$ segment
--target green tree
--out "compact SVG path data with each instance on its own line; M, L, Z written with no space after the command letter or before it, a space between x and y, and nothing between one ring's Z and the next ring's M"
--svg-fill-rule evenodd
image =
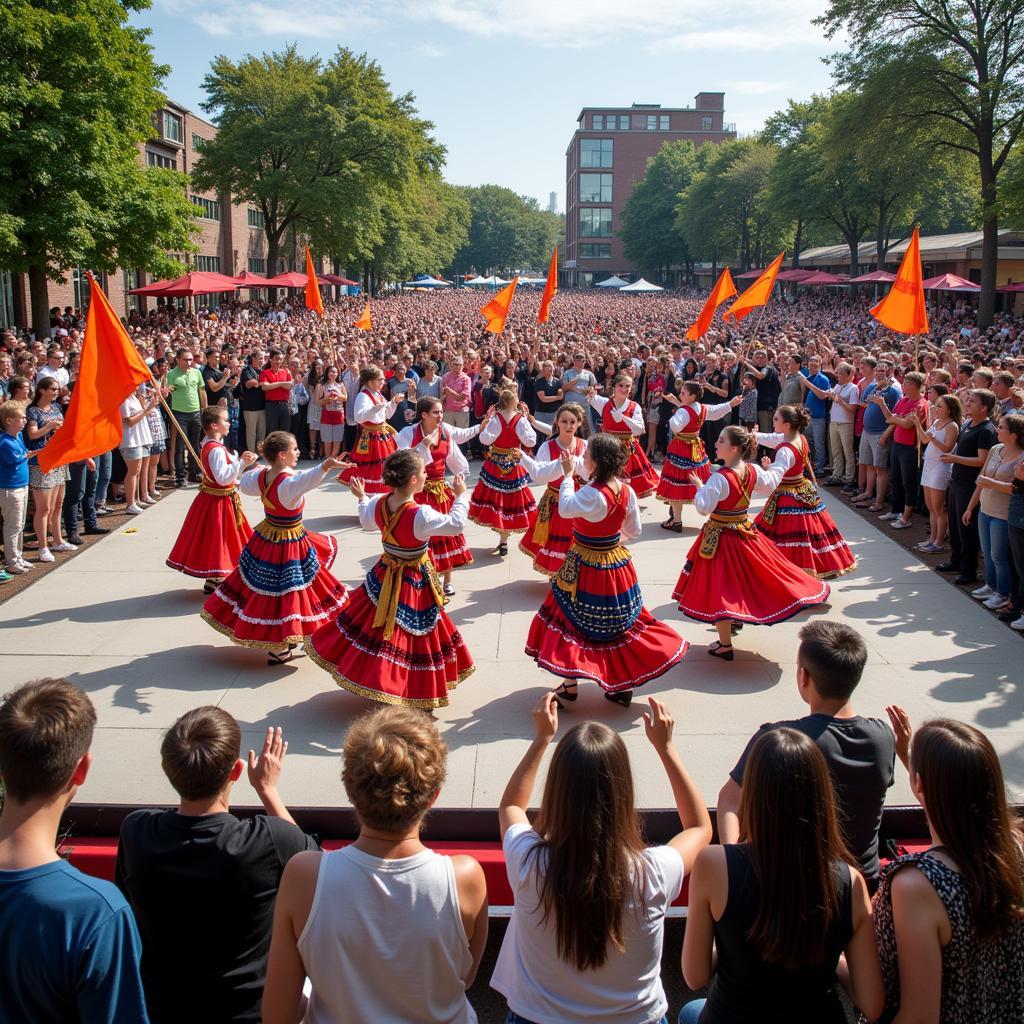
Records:
M985 329L993 320L998 252L998 192L1000 175L1024 127L1024 18L1019 0L987 0L983 3L950 3L946 0L832 0L820 21L830 38L842 29L850 39L848 49L832 59L839 81L858 89L868 84L901 100L901 105L920 121L941 125L936 143L971 154L977 162L983 235L979 325Z
M673 267L683 267L686 281L692 278L692 259L686 239L676 225L675 210L681 193L690 185L698 168L697 149L691 141L680 140L663 144L656 156L648 160L644 176L634 187L624 206L622 227L619 232L627 258L637 264L645 274L656 279L667 280Z
M182 269L166 256L166 250L189 251L195 211L187 197L184 176L140 166L137 145L153 135L152 114L163 101L159 86L166 69L155 64L145 31L128 24L130 13L148 7L146 0L63 0L58 4L32 0L6 0L0 8L0 44L6 57L0 70L0 266L29 274L32 327L40 337L49 333L47 279L60 280L68 270L79 265L111 270L118 264L142 268L161 274Z
M292 45L279 53L248 55L236 63L223 56L216 57L203 83L208 97L203 109L214 115L218 136L206 145L193 175L197 187L231 193L236 204L252 204L262 212L266 226L268 270L275 271L281 244L289 230L302 229L314 235L342 237L358 238L362 248L381 232L366 231L359 222L364 217L397 215L382 209L382 195L400 196L409 180L424 170L440 170L445 152L431 137L432 124L418 117L411 93L394 97L378 63L341 47L325 65L318 57L303 58Z
M1001 212L1011 227L1024 230L1024 144L1019 144L1011 154L1006 165L1004 186L1001 191Z

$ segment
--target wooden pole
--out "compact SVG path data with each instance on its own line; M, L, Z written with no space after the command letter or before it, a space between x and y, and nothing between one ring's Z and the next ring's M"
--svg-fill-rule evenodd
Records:
M169 422L172 424L191 455L197 468L201 469L202 464L199 456L192 447L187 436L176 419L174 415L173 411L167 403L162 393L160 384L152 374L152 371L150 367L150 378L156 390L160 403L167 414Z

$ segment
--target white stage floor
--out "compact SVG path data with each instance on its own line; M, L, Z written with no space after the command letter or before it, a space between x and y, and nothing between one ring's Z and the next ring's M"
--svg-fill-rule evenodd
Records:
M172 492L142 516L0 606L3 691L38 676L67 676L88 691L98 710L93 769L79 799L85 803L161 804L175 799L160 769L159 746L163 731L185 710L203 704L218 704L240 719L245 747L259 745L267 725L281 725L290 744L281 786L285 801L295 806L344 806L338 756L345 728L369 703L336 687L329 676L306 658L284 667L268 667L261 653L236 647L201 621L202 585L166 568L164 561L195 491ZM960 718L986 730L1002 759L1012 799L1024 800L1024 644L1021 639L874 527L829 496L829 507L860 560L858 571L834 583L831 608L820 614L844 618L865 635L871 658L855 699L860 713L883 716L886 703L902 703L917 723L940 715ZM523 655L525 632L548 587L514 545L505 561L492 554L495 535L470 523L467 533L477 563L454 574L458 592L448 610L462 631L478 668L436 715L450 749L448 780L438 806L493 808L531 735L530 707L555 680ZM639 691L667 701L675 717L679 747L709 806L750 734L763 722L803 714L794 681L798 629L812 613L770 628L747 627L739 637L737 659L729 665L706 655L714 630L681 617L670 595L699 520L688 508L682 537L658 530L665 506L647 498L644 536L630 545L648 609L672 623L693 646L681 665ZM642 807L671 807L671 792L643 732L641 695L627 711L604 701L596 685L583 684L574 710L562 714L561 728L590 716L621 730L632 757ZM353 586L379 553L379 535L360 531L349 493L334 483L309 497L306 522L311 529L336 533L341 547L334 574ZM889 805L913 803L904 773L899 768ZM234 790L237 805L258 802L244 779ZM257 500L245 499L251 522L261 518Z

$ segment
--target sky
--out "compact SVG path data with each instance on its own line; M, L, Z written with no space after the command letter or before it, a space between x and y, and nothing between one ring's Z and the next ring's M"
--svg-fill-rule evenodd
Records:
M500 184L548 205L549 192L557 192L558 210L564 210L565 153L582 106L628 107L632 102L691 107L698 91L725 91L726 122L734 122L741 135L753 133L789 99L804 99L829 87L829 73L821 58L838 48L811 21L825 6L817 0L734 0L725 12L692 0L534 0L500 3L489 0L423 0L413 3L377 0L153 0L151 9L132 15L133 23L148 28L157 61L172 68L163 86L168 97L204 116L202 79L216 55L237 59L247 54L279 50L294 41L303 54L329 57L340 45L377 60L396 93L413 92L420 115L435 123L435 136L447 149L446 180L462 185Z

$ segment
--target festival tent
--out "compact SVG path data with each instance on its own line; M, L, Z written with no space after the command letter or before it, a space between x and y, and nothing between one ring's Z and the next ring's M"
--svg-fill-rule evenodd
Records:
M825 272L818 272L798 282L800 286L828 286L848 283L848 277L845 275L836 275Z
M267 287L303 288L307 285L308 275L292 271L275 276L267 280Z
M544 277L534 278L535 277L519 277L519 286L545 286L548 280Z
M1024 282L1013 282L1006 285L998 287L996 291L1012 293L1019 292L1024 292Z
M359 282L345 278L342 276L331 274L319 275L319 280L330 285L343 286L358 286Z
M488 277L477 277L471 280L467 280L465 283L473 287L482 286L493 287L500 286L504 286L512 282L503 279L495 275Z
M232 292L238 287L234 278L211 272L191 272L177 279L154 284L131 290L130 294L170 297L182 297L224 292Z
M449 283L443 280L435 278L427 274L416 275L411 281L403 282L403 287L410 288L423 288L427 289L452 287Z
M595 287L602 288L621 288L627 285L628 282L617 276L612 276L612 277L597 283Z
M800 282L818 273L814 270L803 268L794 268L780 271L776 277L776 282Z
M740 274L734 275L734 279L737 280L755 279L761 276L765 269L766 268L757 268L751 269L744 273ZM777 276L775 280L779 280Z
M244 271L234 278L237 287L244 289L250 289L265 288L270 286L268 279L248 271Z
M660 292L664 290L662 287L652 284L641 277L639 280L622 288L620 292L642 292L646 293L651 292Z
M871 283L891 283L896 279L896 275L890 272L882 270L876 270L869 273L858 276L850 279L846 283L850 284Z
M981 286L954 274L947 273L922 281L923 290L963 291L980 292Z

